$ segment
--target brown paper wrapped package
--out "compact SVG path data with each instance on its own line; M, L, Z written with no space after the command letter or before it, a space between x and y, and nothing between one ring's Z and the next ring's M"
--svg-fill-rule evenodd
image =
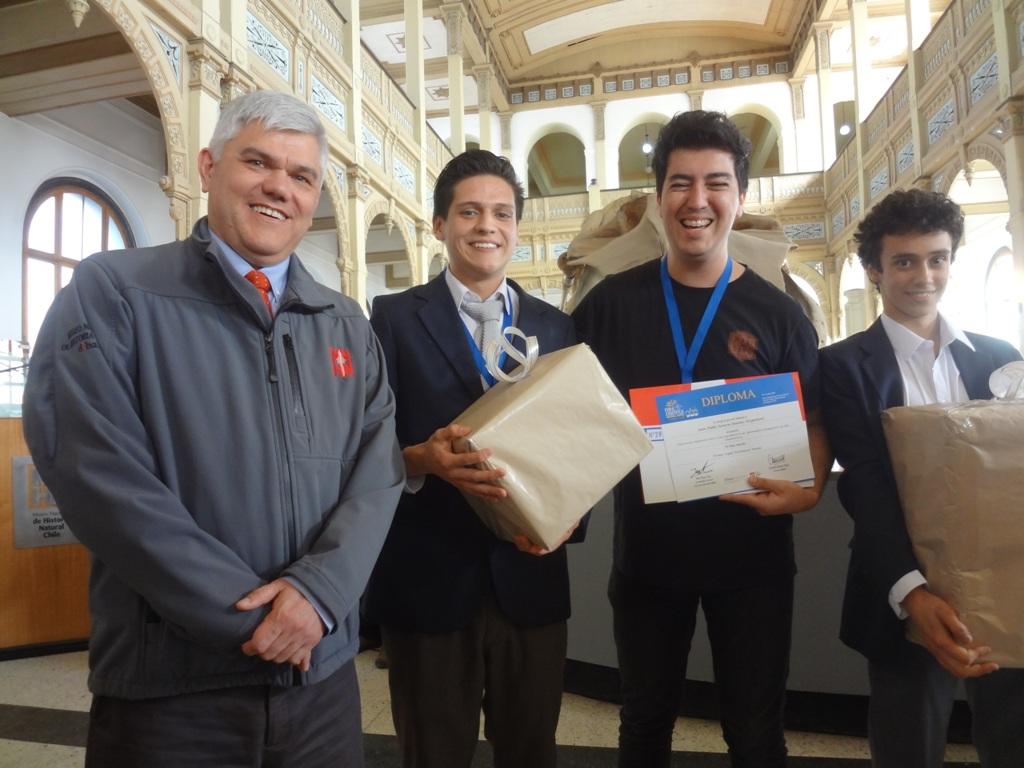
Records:
M644 431L592 352L584 343L540 356L527 377L516 383L498 382L454 421L473 430L470 436L455 446L458 451L492 449L486 467L506 470L499 483L509 494L502 500L487 500L467 494L468 501L486 525L499 537L510 541L520 534L551 550L572 526L652 449Z
M948 600L958 611L976 641L993 649L988 659L1006 667L1024 667L1024 453L1024 401L973 401L962 404L891 408L881 415L906 522L917 558L931 590Z

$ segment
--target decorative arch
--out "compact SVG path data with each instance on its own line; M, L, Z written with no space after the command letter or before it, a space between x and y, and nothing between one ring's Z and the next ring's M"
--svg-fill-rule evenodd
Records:
M659 127L666 123L671 119L672 115L668 115L652 110L641 114L623 125L622 130L618 132L616 136L606 136L606 146L610 146L619 147L624 137L632 130L638 126L646 123L650 124L657 123ZM657 135L651 136L652 142L656 140Z
M746 102L728 111L728 116L731 117L738 114L749 113L760 116L772 125L778 137L779 164L780 174L785 167L785 147L783 125L781 120L775 111L760 103Z
M395 212L392 217L395 226L399 231L402 240L404 244L408 260L413 274L417 273L417 269L416 259L418 251L416 244L415 228L415 224L412 220L401 213Z
M932 190L939 193L948 194L955 180L965 169L961 156L957 156L939 171L932 176Z
M823 311L827 311L831 304L828 295L827 283L824 279L816 270L802 262L794 260L787 260L787 266L791 272L807 281L814 289L818 303Z
M529 140L524 144L525 148L524 157L528 158L530 153L538 142L546 136L557 133L567 133L579 140L585 151L587 146L586 142L576 128L566 123L558 122L554 123L547 123L537 128L531 136Z
M187 207L192 171L186 138L186 110L182 91L151 25L150 20L137 0L94 0L97 6L103 11L122 34L140 62L157 102L163 127L168 166L168 173L159 184L171 201L171 215L179 229L188 222ZM187 77L187 61L182 60L182 78Z
M364 211L364 225L366 230L369 230L373 222L378 216L383 215L388 219L390 215L390 208L387 200L375 193L371 201L366 204Z
M974 141L967 147L966 156L968 164L976 160L982 160L987 162L997 169L1002 179L1004 187L1007 187L1006 161L1002 143L987 134L985 134Z
M344 167L329 160L329 168L324 176L324 188L329 196L335 220L337 233L337 254L336 265L342 277L342 290L346 287L346 270L348 266L349 258L346 250L348 246L348 225L346 211L346 192L344 184Z

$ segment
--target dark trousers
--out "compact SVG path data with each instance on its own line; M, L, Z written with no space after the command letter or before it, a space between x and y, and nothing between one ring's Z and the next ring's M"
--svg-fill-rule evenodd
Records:
M354 665L351 661L329 678L313 686L281 688L262 685L214 690L152 699L132 700L95 696L91 707L85 768L320 768L363 768L360 700Z
M733 768L772 768L785 765L786 749L783 728L783 709L789 659L794 582L791 577L750 588L725 591L681 591L633 582L613 569L609 590L614 616L614 629L622 687L623 704L620 713L619 768L667 768L670 762L672 733L683 691L688 658L699 605L703 607L712 651L714 673L720 700L723 733Z
M885 663L869 662L871 693L869 709L869 737L873 768L942 768L945 749L948 724L957 690L957 679L944 670L926 649L908 642L900 658ZM973 737L983 768L1021 768L1024 764L1024 669L1002 669L989 675L965 681L968 701L972 709Z
M392 710L404 768L469 768L478 739L481 706L485 717L485 736L493 747L495 768L555 768L555 734L561 703L566 642L565 621L534 628L520 628L511 623L488 597L470 626L456 632L437 634L409 633L381 627L388 662Z

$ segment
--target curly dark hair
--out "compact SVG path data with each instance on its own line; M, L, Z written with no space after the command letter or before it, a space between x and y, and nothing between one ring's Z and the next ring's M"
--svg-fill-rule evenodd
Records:
M440 173L435 183L433 216L446 221L454 196L454 188L457 183L467 178L482 175L493 175L505 180L513 190L515 200L517 221L521 220L524 204L524 192L511 163L507 158L498 156L487 150L476 149L466 151L452 159Z
M964 215L959 205L940 193L914 188L907 190L896 190L888 195L871 209L860 223L854 236L858 246L858 256L865 270L871 267L879 271L883 269L880 261L882 240L885 235L901 235L913 233L928 234L941 231L949 233L952 243L950 261L952 261L964 230Z
M723 113L710 111L696 110L677 114L661 128L653 154L652 165L655 171L656 181L659 195L665 180L669 156L675 149L717 149L730 153L733 157L735 174L741 195L746 192L748 184L751 143L740 132L736 125Z

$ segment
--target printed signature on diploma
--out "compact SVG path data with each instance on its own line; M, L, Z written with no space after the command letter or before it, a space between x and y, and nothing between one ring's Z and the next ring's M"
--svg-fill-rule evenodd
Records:
M784 463L786 459L786 455L784 454L773 455L769 455L769 465L774 466Z
M702 466L692 468L690 474L690 479L698 479L709 476L712 468L710 460L706 460Z

